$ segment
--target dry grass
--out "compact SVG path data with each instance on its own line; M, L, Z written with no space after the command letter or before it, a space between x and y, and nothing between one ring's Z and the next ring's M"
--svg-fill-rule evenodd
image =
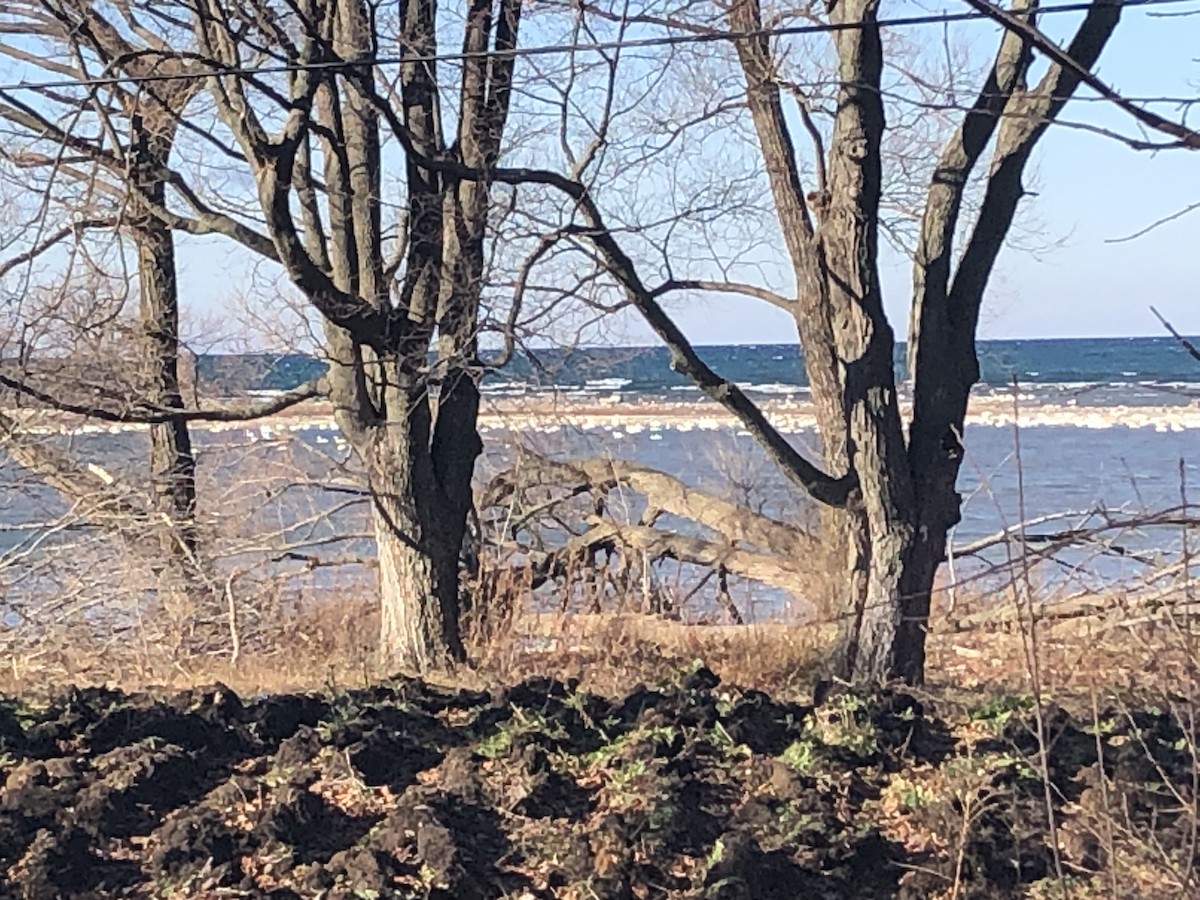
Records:
M469 686L507 684L533 674L577 679L589 689L609 695L669 677L700 660L730 682L784 696L801 696L813 690L835 636L835 626L770 623L739 625L693 625L637 614L553 614L520 615L504 632L472 648L473 664L435 678ZM85 650L80 643L40 644L36 653L13 652L0 674L0 691L17 694L54 685L108 685L130 690L154 686L180 688L221 681L240 693L250 694L360 687L394 674L380 669L374 650L378 619L372 604L357 599L305 603L257 624L256 639L231 663L227 637L205 652L190 654L140 642L133 631L118 642ZM1197 679L1193 645L1186 628L1170 619L1121 627L1095 617L1039 623L1039 659L1042 691L1051 696L1085 698L1098 684L1106 691L1124 695L1177 690ZM1029 675L1020 627L1011 619L962 631L947 630L945 620L935 619L928 647L927 690L938 694L1028 691Z

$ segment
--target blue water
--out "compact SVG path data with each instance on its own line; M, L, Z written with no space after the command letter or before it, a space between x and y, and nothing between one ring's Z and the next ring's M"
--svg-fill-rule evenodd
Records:
M1131 427L1131 409L1111 409L1086 428L1086 416L1062 415L1056 423L1021 427L1019 456L1013 427L974 423L965 430L966 457L959 483L966 502L955 539L959 546L1031 517L1071 513L1034 529L1052 531L1096 520L1097 509L1116 517L1167 508L1180 503L1182 465L1193 503L1200 499L1200 419L1193 404L1200 395L1200 364L1169 338L999 341L981 343L982 395L1010 392L1013 379L1041 408L1171 406L1172 427ZM249 425L224 432L196 431L203 512L227 533L230 565L248 562L270 544L324 557L367 557L373 552L365 504L329 487L334 479L353 485L356 466L344 444L326 428L299 425L291 431ZM811 515L811 508L745 435L730 427L696 431L689 423L662 424L643 417L640 431L619 424L585 430L569 424L546 432L513 434L502 427L485 430L481 478L505 463L516 440L559 457L600 454L637 460L705 488L726 492L733 483L753 486L752 504L780 517ZM675 409L700 395L671 369L662 347L535 351L488 375L483 390L498 395L538 394L547 391L645 400L669 397ZM1083 548L1038 571L1080 587L1103 588L1132 579L1160 553L1173 554L1181 538L1177 528L1142 528L1111 534L1122 552L1105 552L1099 544ZM198 359L202 396L288 390L321 373L323 363L301 355L212 355ZM753 395L805 397L802 360L795 345L699 347L709 365ZM0 583L19 572L3 572L5 554L37 535L37 525L67 511L61 499L0 454ZM55 439L84 458L137 481L144 476L145 434L91 433ZM816 446L816 435L802 427L789 435L803 449ZM896 348L897 378L903 379L904 347ZM52 543L70 543L75 533L63 532ZM778 602L776 595L758 593L770 605Z
M1200 386L1200 364L1169 336L1120 339L1060 339L985 341L978 345L983 386L1007 387L1015 380L1026 385L1071 388L1130 389L1131 393L1162 395L1154 387L1190 385ZM692 387L688 381L671 370L666 349L657 347L548 349L520 355L485 379L485 389L501 393L550 389L618 390L639 395L677 394ZM320 359L294 354L265 354L257 355L205 355L198 361L198 375L208 389L230 394L246 390L287 390L323 373L325 365ZM707 364L732 382L773 392L807 386L800 349L791 344L712 346L696 348ZM898 343L895 352L897 379L904 381L905 346Z

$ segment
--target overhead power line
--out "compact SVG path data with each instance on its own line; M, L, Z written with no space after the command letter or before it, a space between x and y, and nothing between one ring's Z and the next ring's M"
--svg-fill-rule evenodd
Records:
M865 23L851 22L784 26L737 32L691 33L581 44L577 43L519 47L509 50L492 50L377 58L364 61L335 60L323 62L241 67L212 67L202 71L182 74L118 75L36 82L24 81L0 85L0 92L38 91L80 87L99 87L218 77L250 77L263 75L335 70L368 66L376 68L415 63L461 62L476 59L500 58L507 59L573 53L620 51L634 49L717 43L861 30ZM985 12L972 11L908 16L877 20L878 28L893 28L992 20ZM1086 11L1092 7L1092 2L1074 2L1041 7L1036 10L1038 16ZM1123 7L1155 7L1193 3L1197 0L1124 0Z

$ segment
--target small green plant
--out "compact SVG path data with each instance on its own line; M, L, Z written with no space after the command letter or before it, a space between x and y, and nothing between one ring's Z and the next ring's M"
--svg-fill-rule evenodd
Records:
M608 774L609 781L612 786L620 790L627 789L636 781L646 775L648 768L646 761L641 759L634 759L619 764L609 769Z
M725 759L748 758L754 754L746 744L735 741L719 720L713 726L710 736L710 740L714 748L718 750Z
M509 750L518 731L512 719L502 723L493 731L481 739L475 748L475 753L483 758L494 759L503 755Z
M344 693L331 694L329 706L329 715L318 723L315 730L323 742L328 742L338 728L349 724L360 718L363 712L362 708L350 694Z
M718 837L708 854L706 862L706 869L710 870L721 862L724 856L725 847L723 841Z
M583 759L586 766L607 766L626 749L632 745L639 743L658 741L669 743L675 740L678 730L675 726L665 725L638 726L637 727L617 737L594 751L585 755Z
M845 748L860 756L868 756L878 751L878 742L875 728L869 717L864 715L865 701L855 694L843 694L832 699L814 713L806 728L824 745Z
M569 736L562 724L548 720L540 713L533 711L525 711L518 707L514 707L512 717L498 724L495 730L482 738L474 750L480 756L492 759L502 756L509 751L518 736L526 734L540 734L552 740L564 740Z
M811 741L803 738L795 741L786 748L779 758L782 762L798 772L805 774L812 774L816 768L817 758L816 746Z
M14 700L8 705L18 723L24 728L28 728L42 721L45 717L49 710L50 705L27 700Z
M716 708L719 716L724 717L728 715L732 711L735 706L735 697L731 692L723 691L716 696Z
M800 842L804 835L813 832L822 834L827 831L826 825L820 814L804 808L794 802L786 802L778 808L774 834L760 841L763 850L770 851Z
M939 798L928 784L918 780L899 775L885 788L885 793L893 797L904 807L910 810L918 809L933 804Z
M968 715L970 720L989 723L998 728L1003 728L1015 715L1030 713L1034 708L1034 701L1032 696L1021 694L999 694L988 699L985 703L971 710Z

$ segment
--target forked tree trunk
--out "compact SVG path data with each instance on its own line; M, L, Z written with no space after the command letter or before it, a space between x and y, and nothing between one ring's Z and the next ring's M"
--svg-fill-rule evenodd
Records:
M847 425L849 459L859 483L846 517L854 578L840 658L843 678L867 681L909 675L901 670L902 659L923 655L923 648L901 647L900 635L923 641L923 633L900 630L907 613L900 591L916 531L912 481L899 409L893 361L894 335L885 313L877 268L879 213L882 188L881 144L886 129L882 99L877 89L883 67L882 45L877 20L878 0L845 0L830 13L834 22L852 26L837 33L839 95L827 163L827 198L820 236L822 264L836 356L842 373L840 397L824 397L826 403L840 400Z
M396 21L407 57L399 66L398 92L379 95L373 62L381 44L373 6L361 0L325 0L306 7L308 20L291 48L302 61L328 59L323 42L331 40L342 64L334 69L300 67L290 80L283 129L271 137L239 80L225 80L213 94L218 114L252 165L274 257L325 320L330 368L327 382L337 421L366 467L373 499L382 595L381 655L388 664L422 672L464 656L459 627L459 565L479 441L475 426L479 394L472 380L489 198L486 176L460 186L449 170L466 165L475 174L495 165L507 117L521 0L473 0L466 9L457 134L447 141L443 100L448 88L428 59L438 57L438 4L433 0L402 3ZM381 213L392 184L384 178L380 120L385 120L403 149L405 194L398 245L387 252ZM219 57L222 68L240 69L258 54L215 12L195 30L202 49ZM440 408L433 412L427 357L435 336L441 339L439 372L444 375ZM314 178L317 147L324 161L324 178Z
M970 391L978 375L973 343L984 291L1024 190L1020 179L1034 146L1097 59L1120 17L1121 0L1092 2L1066 54L1074 65L1054 62L1033 90L1026 85L1028 31L1020 15L1002 44L988 81L944 151L931 181L916 264L912 347L915 388L909 436L902 427L893 362L894 335L884 311L878 272L878 238L882 182L881 152L886 132L881 87L884 68L877 0L843 0L828 5L839 67L832 133L823 136L800 89L796 89L801 117L815 145L817 190L806 196L783 108L778 63L771 55L759 0L738 0L725 8L731 30L754 35L735 44L747 86L746 98L796 279L794 309L819 426L826 443L826 473L793 452L734 387L697 361L689 343L655 299L680 281L650 291L607 230L586 189L578 183L563 190L577 200L607 266L654 330L670 345L674 366L746 423L764 448L818 501L834 508L823 515L836 558L844 560L849 610L843 620L840 675L856 681L922 680L931 592L949 532L959 516L955 484L961 459L960 439ZM952 247L970 174L995 133L995 151L978 216L952 275ZM1015 0L1017 13L1033 16L1029 0Z

